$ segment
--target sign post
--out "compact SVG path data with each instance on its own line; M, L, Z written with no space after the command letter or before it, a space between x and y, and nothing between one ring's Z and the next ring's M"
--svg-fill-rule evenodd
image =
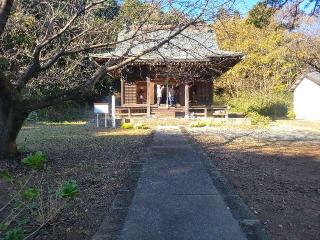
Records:
M99 128L99 113L97 113L96 124L97 128Z
M167 81L166 88L166 107L168 110L169 106L169 89L168 88L169 86Z
M97 123L96 124L97 128L99 128L99 113L101 113L105 115L105 119L104 117L105 123L105 128L107 128L107 116L109 113L109 105L105 103L94 103L94 113L98 114L96 119Z
M112 95L112 107L111 105L112 109L111 113L112 117L112 127L115 128L116 128L116 124L115 113L115 97L116 96Z
M146 78L147 82L147 117L150 117L151 113L151 109L150 102L151 101L150 96L150 77L148 77Z

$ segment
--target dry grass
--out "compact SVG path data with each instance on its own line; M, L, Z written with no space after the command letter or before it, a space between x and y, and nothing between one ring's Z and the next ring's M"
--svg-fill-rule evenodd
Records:
M252 210L271 233L272 239L279 240L287 239L292 240L309 240L320 239L320 226L319 222L320 204L320 190L319 186L320 176L320 133L317 128L318 124L312 125L301 123L282 121L275 123L279 125L262 130L254 129L247 130L241 129L209 128L204 132L199 130L192 130L192 134L199 144L203 146L209 152L213 162L223 173Z
M84 123L71 123L53 124L47 123L25 126L19 135L18 142L19 148L29 152L38 151L42 151L48 157L48 170L37 174L32 184L41 185L44 189L48 188L52 189L67 180L71 179L76 180L79 186L80 195L64 208L57 218L41 231L35 239L89 239L96 231L110 206L115 195L122 186L126 180L130 166L137 161L141 152L143 152L149 141L152 131L148 129L132 129L128 130L122 129L105 130L85 127ZM0 206L7 201L6 197L10 191L10 187L6 185L0 184ZM15 177L22 177L25 173L25 169L10 164L6 167L13 173Z

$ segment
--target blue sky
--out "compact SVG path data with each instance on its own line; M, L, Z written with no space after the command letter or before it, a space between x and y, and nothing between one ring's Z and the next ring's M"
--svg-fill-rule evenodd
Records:
M258 0L236 0L234 4L234 8L239 11L242 15L246 15L249 10L252 9L252 8L255 4L259 2Z
M239 10L242 15L245 15L253 6L259 2L259 0L235 0L235 9ZM309 1L304 1L301 6L301 9L306 12L309 13L313 10L315 4L313 1L313 3L309 5Z

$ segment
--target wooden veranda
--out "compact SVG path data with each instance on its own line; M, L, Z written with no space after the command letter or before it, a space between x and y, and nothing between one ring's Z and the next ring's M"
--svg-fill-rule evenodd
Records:
M140 106L130 106L120 106L116 107L116 115L123 118L141 117L155 116L160 117L186 117L186 112L184 107L171 107L152 105L150 107L150 115L148 115L148 105ZM228 106L190 106L189 109L189 116L200 117L217 117L228 118Z

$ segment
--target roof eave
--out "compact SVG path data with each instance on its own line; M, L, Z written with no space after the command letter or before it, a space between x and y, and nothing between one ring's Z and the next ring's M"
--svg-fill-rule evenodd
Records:
M161 59L149 58L144 58L143 56L139 58L136 60L134 61L159 61L166 62L173 61L177 62L181 61L182 62L186 62L191 61L189 62L196 61L212 61L213 59L230 58L239 58L244 59L245 57L245 55L241 53L238 53L234 54L227 54L213 55L207 56L201 59L202 58L189 58L191 59L185 58L180 58L182 59L176 58L170 58L172 59L166 58ZM92 58L109 59L126 58L131 57L135 57L133 56L125 56L127 57L118 56L110 54L111 55L103 54L90 54L89 57Z
M311 77L309 75L310 72L305 72L303 73L302 73L290 87L289 90L290 91L292 92L297 88L304 78L306 78L320 86L319 82L318 80Z

